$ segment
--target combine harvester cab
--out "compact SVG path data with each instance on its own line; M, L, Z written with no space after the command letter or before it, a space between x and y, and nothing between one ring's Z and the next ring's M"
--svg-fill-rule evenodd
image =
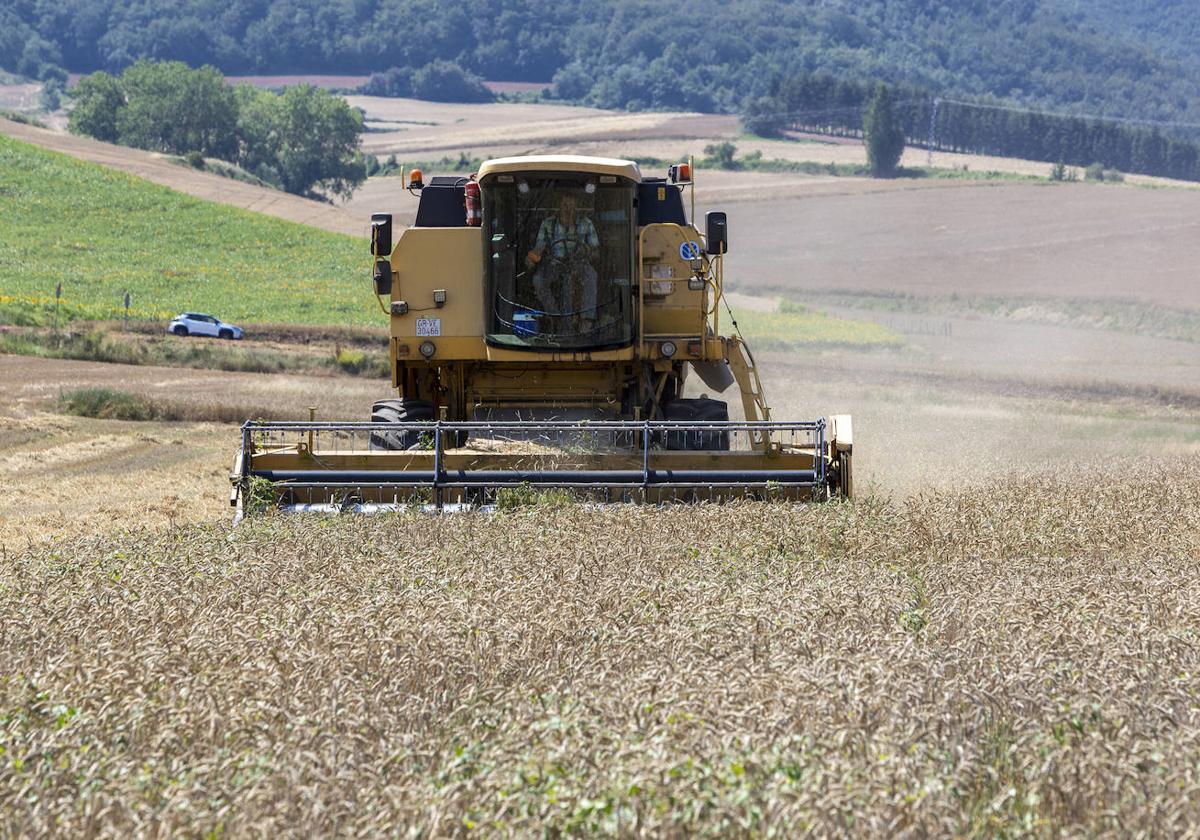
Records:
M557 487L596 501L667 502L742 498L818 500L852 495L852 430L849 416L793 422L772 421L753 357L730 315L731 334L723 334L723 257L729 246L725 213L708 212L703 236L684 211L684 191L693 185L691 162L671 167L667 178L643 177L635 162L567 155L491 159L470 177L438 177L426 185L419 170L410 173L409 191L421 197L415 223L394 242L390 214L372 216L373 289L390 324L389 353L396 396L374 403L370 422L249 422L243 426L231 500L239 514L266 509L329 511L489 505L506 492ZM736 386L745 420L729 421L728 403L705 396L683 396L693 374L712 393Z

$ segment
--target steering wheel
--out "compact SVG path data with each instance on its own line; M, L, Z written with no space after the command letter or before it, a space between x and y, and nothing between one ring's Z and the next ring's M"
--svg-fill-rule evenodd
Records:
M550 242L547 246L547 254L544 258L557 265L566 267L572 261L577 261L585 258L586 250L591 247L584 242L576 238L560 238ZM563 256L556 256L553 251L558 244L573 243L576 247L569 251L565 247Z

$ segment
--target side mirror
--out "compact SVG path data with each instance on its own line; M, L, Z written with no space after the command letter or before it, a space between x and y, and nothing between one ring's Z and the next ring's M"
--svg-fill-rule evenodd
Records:
M372 256L384 258L390 257L392 250L392 215L387 213L372 214L371 223L371 250Z
M386 260L377 260L374 267L373 276L374 289L377 296L390 296L392 284L391 267L390 262Z
M726 213L721 211L708 211L706 215L706 253L721 255L728 252L728 230Z

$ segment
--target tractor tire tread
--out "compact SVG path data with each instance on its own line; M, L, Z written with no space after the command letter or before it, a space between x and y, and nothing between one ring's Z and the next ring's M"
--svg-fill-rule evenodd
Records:
M371 422L376 423L395 423L430 422L434 420L435 414L434 406L429 401L396 399L379 401L372 406ZM420 444L420 433L412 430L372 431L369 440L369 449L379 451L406 451Z

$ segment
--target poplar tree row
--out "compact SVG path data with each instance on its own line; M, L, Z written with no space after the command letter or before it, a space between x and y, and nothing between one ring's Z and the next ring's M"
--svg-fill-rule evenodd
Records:
M895 92L895 109L908 145L944 151L1011 157L1080 166L1096 163L1122 171L1200 182L1200 144L1188 138L1136 123L1040 113L992 102L970 102L963 100L941 100L926 90L898 88ZM862 136L864 109L874 87L869 84L816 74L791 76L778 84L774 95L751 100L742 118L747 129L764 137L792 131L839 136Z

